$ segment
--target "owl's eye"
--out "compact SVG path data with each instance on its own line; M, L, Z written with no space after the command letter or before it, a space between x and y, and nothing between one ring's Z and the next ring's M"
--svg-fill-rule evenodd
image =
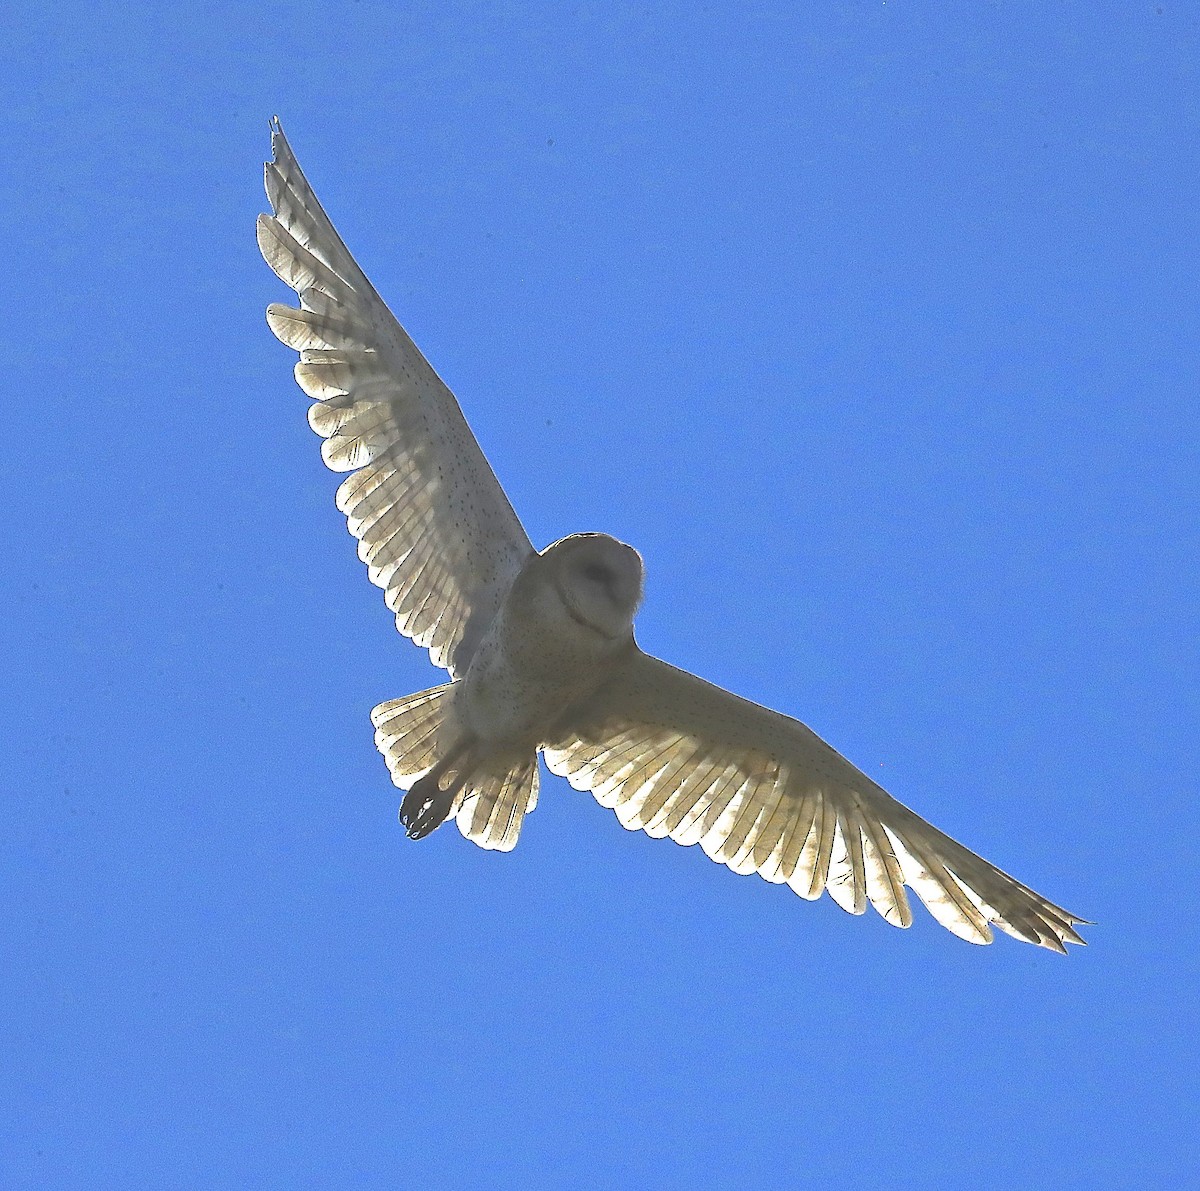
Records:
M613 573L606 567L597 563L588 563L582 569L582 574L587 579L605 586L611 584L614 578Z

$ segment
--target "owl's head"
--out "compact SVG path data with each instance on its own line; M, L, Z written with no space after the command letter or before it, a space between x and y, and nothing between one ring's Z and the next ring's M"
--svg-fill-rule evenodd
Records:
M634 614L642 599L644 569L641 557L635 549L605 534L585 533L568 536L541 552L569 616L610 641L631 636Z

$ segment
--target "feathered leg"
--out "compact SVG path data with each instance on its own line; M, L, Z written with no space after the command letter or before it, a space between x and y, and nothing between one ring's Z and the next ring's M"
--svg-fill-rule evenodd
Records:
M443 789L441 783L447 771L469 748L472 742L471 737L462 737L434 767L407 791L400 808L400 820L409 838L416 840L426 837L450 816L455 798L470 774L472 761L469 756L459 765L449 785Z

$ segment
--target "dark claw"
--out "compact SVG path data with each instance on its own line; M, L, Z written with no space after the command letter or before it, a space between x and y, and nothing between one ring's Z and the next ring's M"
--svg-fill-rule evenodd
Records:
M428 836L449 817L453 801L453 793L442 790L432 773L417 781L406 794L400 807L400 820L409 838L416 840Z

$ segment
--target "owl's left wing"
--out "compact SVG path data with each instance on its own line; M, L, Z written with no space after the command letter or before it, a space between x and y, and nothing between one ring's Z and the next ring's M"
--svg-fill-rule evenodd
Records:
M903 886L911 886L941 925L974 944L992 941L991 924L1020 939L1064 953L1066 943L1083 943L1073 926L1086 921L1057 906L945 835L897 801L800 722L739 697L635 649L607 683L557 725L544 749L549 768L615 811L623 827L690 845L698 842L710 857L740 873L755 873L813 900L826 890L844 910L861 915L869 901L892 925L907 927L912 919Z
M382 588L400 632L428 650L432 661L457 677L465 672L473 652L517 574L534 549L470 429L454 397L388 309L345 246L302 173L277 120L272 123L273 160L265 168L266 189L274 214L259 216L257 241L268 264L300 297L300 309L273 303L266 314L274 335L301 354L294 376L303 390L316 400L309 410L310 426L323 437L322 456L332 470L351 473L337 491L337 507L345 514L372 582Z

